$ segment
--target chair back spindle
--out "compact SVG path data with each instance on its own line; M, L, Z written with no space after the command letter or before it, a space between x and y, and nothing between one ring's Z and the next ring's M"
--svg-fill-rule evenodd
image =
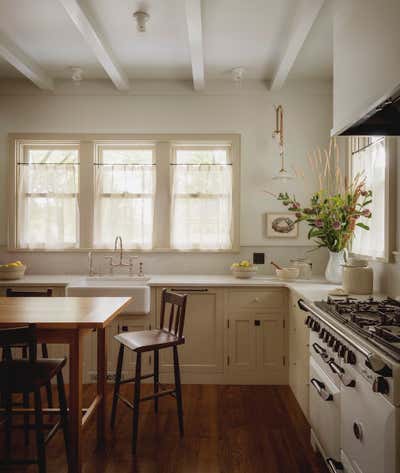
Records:
M167 289L163 289L162 294L161 308L160 325L160 329L165 330L175 335L180 339L183 337L183 333L187 300L187 295L168 291ZM168 321L166 321L167 305L170 305Z

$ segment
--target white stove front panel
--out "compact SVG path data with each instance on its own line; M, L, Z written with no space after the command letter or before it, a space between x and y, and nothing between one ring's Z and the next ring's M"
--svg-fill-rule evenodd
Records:
M341 438L342 448L352 467L358 473L399 473L399 468L396 458L396 422L398 426L399 409L395 407L381 395L372 391L371 386L362 376L357 375L355 387L348 387L342 386L341 393Z

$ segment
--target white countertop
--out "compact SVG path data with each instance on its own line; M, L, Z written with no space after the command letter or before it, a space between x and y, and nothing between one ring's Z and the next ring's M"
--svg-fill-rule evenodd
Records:
M286 287L294 290L302 296L310 301L320 300L327 297L329 291L339 286L328 283L321 278L310 280L298 280L287 282L278 280L276 277L259 275L250 279L237 279L230 275L152 275L148 285L153 286L181 286L196 287L200 286L215 287ZM37 285L66 286L77 282L85 278L85 275L30 275L28 274L21 279L12 281L0 280L0 286L32 286Z

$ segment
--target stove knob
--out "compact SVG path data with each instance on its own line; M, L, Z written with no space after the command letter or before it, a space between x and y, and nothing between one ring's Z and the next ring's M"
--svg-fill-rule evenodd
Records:
M353 351L349 350L348 349L345 353L344 358L344 362L348 364L352 364L352 365L356 364L356 357Z
M314 322L311 328L312 330L318 333L320 330L320 323L318 321L314 321Z
M328 343L331 337L331 334L330 333L326 331L325 335L324 336L324 342Z
M309 314L306 318L304 324L305 322L305 325L309 327L310 325L311 317Z
M376 377L373 383L373 387L372 388L374 392L384 394L388 394L389 392L389 384L387 380L382 376L377 376L379 377Z
M347 350L346 346L342 345L339 350L338 355L340 358L344 358L347 351Z
M323 327L319 333L319 338L322 339L323 339L326 332L326 331Z
M341 342L338 340L336 340L333 347L333 351L337 353L338 352L339 352L341 346Z
M332 335L328 343L328 345L329 347L333 347L336 341L336 338L333 336Z

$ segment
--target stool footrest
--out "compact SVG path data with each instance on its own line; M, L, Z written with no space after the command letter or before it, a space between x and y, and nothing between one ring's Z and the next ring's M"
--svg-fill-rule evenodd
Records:
M170 389L168 390L160 391L151 395L146 396L141 398L140 401L140 402L150 400L164 396L168 395L172 395L175 393L175 389Z
M122 384L133 383L136 381L136 378L128 378L130 379L121 380L119 384L122 385ZM146 374L141 376L140 379L146 379L154 377L154 373L150 373L152 374Z

